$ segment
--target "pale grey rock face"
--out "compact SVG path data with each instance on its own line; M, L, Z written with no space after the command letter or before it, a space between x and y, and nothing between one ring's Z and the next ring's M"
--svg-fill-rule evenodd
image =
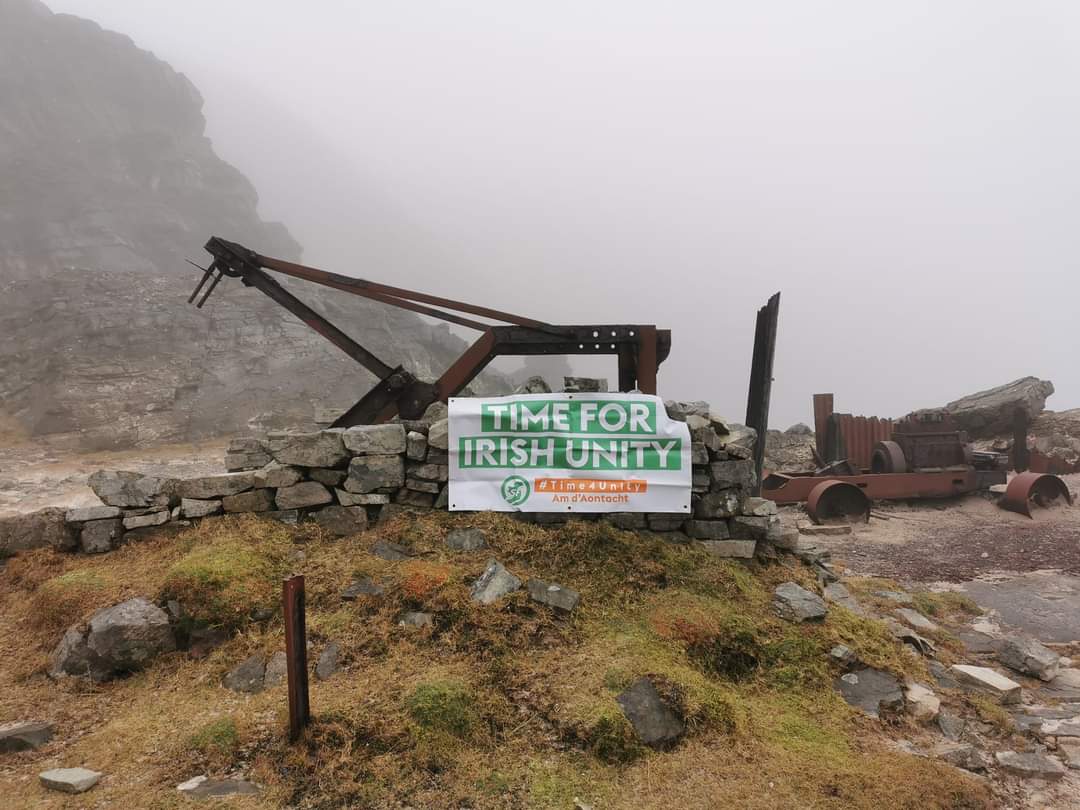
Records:
M218 513L222 511L222 502L217 500L182 499L180 504L181 516L187 518L199 518Z
M968 432L971 438L985 438L1011 432L1015 411L1020 410L1030 419L1041 413L1045 406L1046 399L1055 391L1051 381L1030 377L1025 377L1006 384L968 395L945 405L960 429Z
M428 444L429 448L434 448L445 451L448 450L449 445L448 424L448 420L444 418L437 421L432 424L428 434Z
M273 510L275 506L274 492L268 489L258 489L223 497L221 502L224 512L230 513L263 512Z
M253 473L253 480L255 488L279 488L291 486L303 480L303 473L295 467L281 465L274 460L267 465Z
M1033 752L1025 753L1010 751L1002 751L995 755L998 765L1004 770L1022 777L1049 780L1059 780L1067 773L1065 767L1057 760L1043 754Z
M740 497L738 491L734 489L726 489L721 491L705 493L694 500L694 517L700 519L707 519L728 518L738 514L740 507Z
M286 682L287 678L287 657L285 652L279 650L273 654L267 662L265 668L263 684L267 688L279 685Z
M354 493L340 489L336 489L335 494L339 503L343 506L355 506L384 505L390 503L390 495L385 493Z
M1013 636L1004 639L998 650L998 660L1007 667L1015 671L1038 678L1044 681L1051 681L1059 674L1060 656L1034 639L1022 636Z
M73 550L77 544L76 530L65 520L65 509L50 507L35 512L0 518L0 553L7 554L35 548L51 547L60 550ZM98 507L106 510L112 507Z
M447 547L456 551L473 551L486 547L486 534L482 529L474 528L457 528L450 531L447 536L446 543Z
M62 677L66 675L88 675L93 681L102 681L139 669L155 657L175 649L175 638L166 613L143 597L137 597L98 611L91 618L87 627L76 625L68 629L52 656L49 674L53 677Z
M860 709L871 716L877 717L883 714L895 714L903 710L905 700L900 682L893 676L886 672L869 668L860 670L843 675L835 681L834 687L848 703Z
M308 467L332 468L347 461L350 456L343 442L343 431L330 429L316 432L273 432L268 435L268 447L274 459L281 464Z
M176 481L173 485L173 490L180 498L199 499L216 499L241 493L254 487L254 473L246 471L225 474L184 479Z
M222 682L226 689L243 693L256 693L264 689L265 683L266 665L262 654L256 653L246 659L226 674Z
M427 454L427 436L423 433L416 431L408 431L406 438L406 455L409 460L423 461Z
M130 516L123 519L123 527L127 530L157 526L164 524L170 519L170 511L166 510L160 510L162 511L150 512L146 514Z
M67 523L82 523L87 521L108 519L120 517L121 513L120 508L111 506L94 506L71 509L65 513L65 519Z
M54 727L51 723L39 722L14 722L0 725L0 753L7 753L38 748L48 742L53 737Z
M338 537L344 537L360 533L366 529L368 524L367 513L363 506L357 506L349 507L331 504L309 515L308 519L316 523L329 533Z
M358 425L346 429L343 435L344 446L354 455L388 455L406 452L406 433L404 427L399 424Z
M111 550L124 534L123 522L119 519L89 521L83 524L79 534L79 544L82 551L86 553L103 553Z

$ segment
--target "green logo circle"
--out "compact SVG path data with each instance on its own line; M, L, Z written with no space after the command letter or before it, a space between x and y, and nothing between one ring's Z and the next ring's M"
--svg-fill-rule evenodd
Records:
M528 499L531 489L529 482L523 477L517 475L513 475L506 478L503 482L501 488L501 494L505 501L512 506L517 506L522 504Z

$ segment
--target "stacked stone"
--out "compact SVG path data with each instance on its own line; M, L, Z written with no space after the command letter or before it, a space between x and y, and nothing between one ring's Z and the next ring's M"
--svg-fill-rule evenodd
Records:
M449 471L447 422L446 418L305 432L276 432L262 439L248 437L231 441L224 461L229 473L189 479L169 479L129 472L98 471L87 482L105 505L68 510L65 517L68 528L78 537L78 548L87 553L107 552L123 543L131 531L225 513L256 513L288 523L311 520L340 537L362 531L386 508L446 508Z
M749 495L756 483L756 471L753 459L754 432L750 429L731 425L711 411L707 402L668 402L666 406L669 418L687 423L691 438L692 490L690 514L680 513L619 514L611 518L621 528L648 529L659 532L681 532L719 557L753 558L758 541L775 541L781 538L781 526L775 503Z

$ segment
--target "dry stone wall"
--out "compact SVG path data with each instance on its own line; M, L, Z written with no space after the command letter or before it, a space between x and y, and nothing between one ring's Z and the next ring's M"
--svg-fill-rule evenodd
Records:
M444 407L437 406L427 419L305 432L271 432L262 437L234 438L225 457L226 473L187 479L166 478L123 471L97 471L88 482L103 504L66 511L58 547L74 547L85 553L102 553L150 531L222 514L252 513L289 523L314 522L336 536L349 536L405 510L447 509L449 468L448 425ZM752 558L759 540L782 544L781 525L773 502L749 496L756 481L752 455L754 433L711 414L707 403L669 403L669 416L689 424L692 442L692 513L615 513L603 515L556 513L519 513L522 519L550 525L572 519L605 519L622 529L673 533L673 540L700 542L716 555Z

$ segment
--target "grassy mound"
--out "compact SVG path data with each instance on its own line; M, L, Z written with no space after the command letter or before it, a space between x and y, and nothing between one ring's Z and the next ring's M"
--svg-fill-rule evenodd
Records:
M826 652L843 642L869 664L920 680L928 677L921 660L905 653L882 625L834 607L820 625L795 625L778 619L771 608L772 588L789 579L814 587L807 569L791 561L768 565L720 560L695 547L590 521L549 528L520 523L505 516L433 514L399 519L344 540L251 518L209 520L179 536L127 547L102 558L56 556L0 573L18 586L0 593L0 641L11 656L27 641L11 624L26 620L27 595L56 611L68 593L74 606L49 626L131 593L178 600L198 622L241 631L203 660L171 654L130 679L104 684L96 696L16 674L0 674L0 715L30 716L29 706L54 705L59 716L91 718L63 757L111 774L96 790L102 802L169 807L177 802L174 785L200 772L219 775L239 769L266 787L262 796L236 799L236 807L572 808L575 800L601 808L684 807L989 808L986 787L947 766L896 751L889 738L919 734L912 725L885 726L850 709L831 688L838 671ZM308 633L316 649L332 640L341 647L342 669L327 680L311 680L312 726L295 746L284 740L285 688L276 687L242 698L220 687L220 675L251 653L283 649L283 632L277 612L281 576L294 567L307 575ZM658 753L640 744L615 698L641 676L648 676L685 721L687 735L674 749ZM568 618L530 601L524 589L486 607L469 600L469 586L493 556L524 580L534 576L581 592L581 606ZM450 528L484 528L489 548L453 553L444 544ZM385 592L343 603L339 592L360 576L372 579ZM415 556L397 563L369 553L380 539L405 545ZM37 806L44 799L32 780L16 781L13 806ZM405 610L432 613L431 627L407 627L398 623ZM271 608L270 619L251 618Z

